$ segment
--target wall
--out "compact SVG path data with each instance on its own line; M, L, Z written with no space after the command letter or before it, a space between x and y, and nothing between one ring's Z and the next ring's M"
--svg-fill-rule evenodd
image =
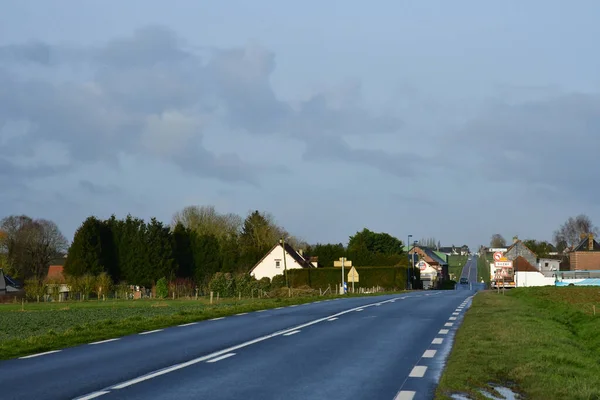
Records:
M283 249L281 246L277 246L266 256L256 268L252 270L251 275L255 277L258 280L267 277L271 279L276 275L284 275L285 272L283 258ZM286 261L288 270L293 269L304 268L299 264L286 252ZM276 265L279 260L279 266Z
M517 287L524 287L547 286L555 286L555 277L545 277L542 273L536 272L516 272L516 283Z
M539 261L538 265L538 269L542 271L559 271L560 269L560 260L552 259L541 258ZM548 264L547 266L545 265Z
M570 254L571 260L571 270L596 270L600 269L600 252L596 251L580 251L574 252Z
M504 254L504 255L508 260L513 261L519 256L524 258L533 266L537 266L537 256L528 249L520 240L517 244Z

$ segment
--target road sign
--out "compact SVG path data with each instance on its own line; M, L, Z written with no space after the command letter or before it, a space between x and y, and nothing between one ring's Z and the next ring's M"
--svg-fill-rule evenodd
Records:
M352 261L347 259L344 259L343 265L345 266L343 267L351 267L352 265ZM340 258L339 261L334 261L334 267L342 267L342 258Z
M495 267L498 268L514 267L513 266L513 262L511 261L496 261L495 263Z
M500 252L495 252L493 256L494 260L496 261L500 261L503 256L504 255Z
M359 275L355 267L352 267L349 272L348 275L348 282L357 283L359 282Z

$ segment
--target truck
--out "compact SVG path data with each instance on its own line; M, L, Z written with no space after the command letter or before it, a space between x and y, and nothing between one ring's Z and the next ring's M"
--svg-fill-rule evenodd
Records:
M513 265L511 261L499 261L501 262L490 263L490 283L492 289L508 288L512 288L516 287Z

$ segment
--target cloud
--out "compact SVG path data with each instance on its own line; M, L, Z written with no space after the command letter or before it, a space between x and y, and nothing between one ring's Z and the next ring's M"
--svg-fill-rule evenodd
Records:
M533 101L515 103L497 102L489 107L477 118L468 123L458 135L451 138L454 149L459 150L463 157L467 157L474 161L472 165L481 176L492 181L515 182L531 188L537 188L542 193L568 193L573 199L584 199L595 204L600 193L600 188L595 183L599 167L597 152L600 146L600 96L588 94L562 94Z

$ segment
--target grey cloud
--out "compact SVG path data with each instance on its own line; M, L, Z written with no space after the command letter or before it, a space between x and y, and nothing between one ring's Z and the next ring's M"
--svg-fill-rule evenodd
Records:
M596 95L578 94L568 94L536 101L511 105L505 104L495 104L485 113L467 125L457 137L453 137L455 144L459 143L469 150L465 156L476 157L475 167L488 179L522 183L531 186L536 186L546 193L553 190L566 191L574 198L584 198L590 201L597 202L600 190L595 183L600 165L597 154L600 147L600 97Z
M29 43L18 45L10 45L0 46L0 62L13 62L18 63L20 62L47 65L51 64L51 47L45 43L39 42L29 42Z
M88 180L79 180L79 186L86 190L89 193L95 195L106 195L118 193L121 191L116 185L103 185L94 183Z

